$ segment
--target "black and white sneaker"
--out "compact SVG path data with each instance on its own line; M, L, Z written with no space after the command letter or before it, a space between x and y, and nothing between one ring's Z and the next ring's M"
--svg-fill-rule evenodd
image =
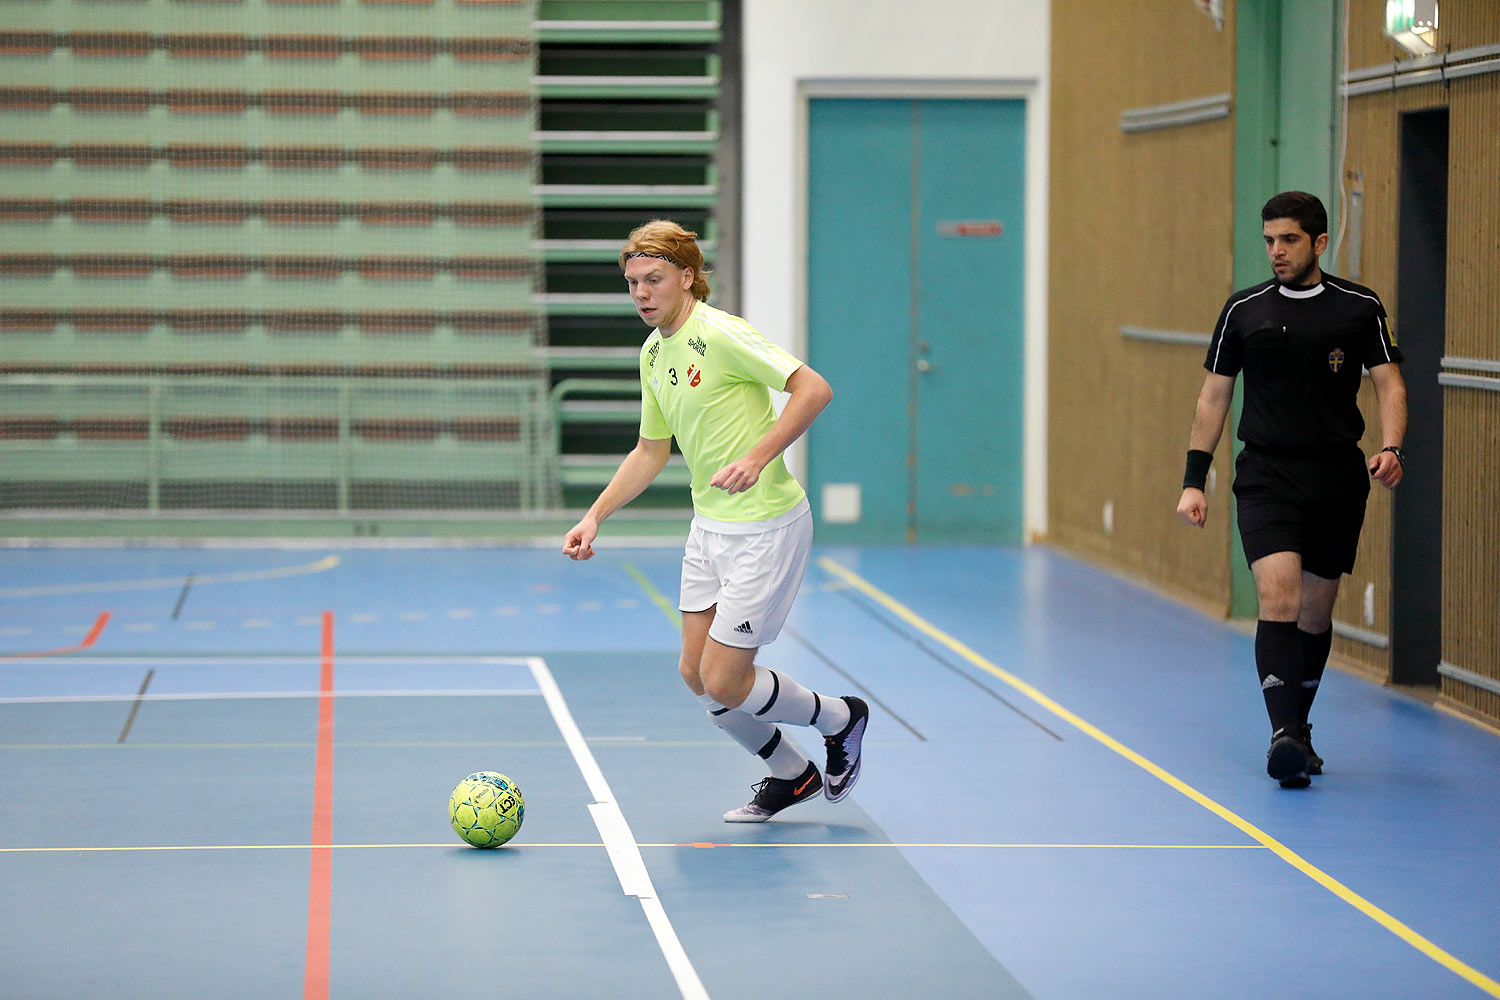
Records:
M865 701L855 696L847 696L843 698L850 710L850 720L840 732L823 738L827 749L826 782L824 788L825 798L836 803L847 795L859 777L861 762L861 744L869 716L869 710Z
M1310 783L1309 771L1311 751L1309 745L1303 739L1298 727L1288 727L1275 731L1267 756L1267 773L1285 788L1306 788Z
M724 813L724 821L731 823L759 823L792 805L817 795L823 787L823 782L815 765L810 762L803 774L794 779L780 779L768 777L752 787L756 793L748 804Z

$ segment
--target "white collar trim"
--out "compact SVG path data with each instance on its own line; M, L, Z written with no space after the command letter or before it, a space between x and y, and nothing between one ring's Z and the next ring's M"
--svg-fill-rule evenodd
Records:
M1304 289L1293 289L1283 285L1279 285L1278 289L1281 295L1295 299L1304 299L1313 297L1322 293L1325 285L1322 282L1310 288Z

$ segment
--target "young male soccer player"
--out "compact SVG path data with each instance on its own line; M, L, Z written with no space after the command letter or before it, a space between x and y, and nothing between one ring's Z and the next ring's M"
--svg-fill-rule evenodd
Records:
M820 375L766 339L746 321L708 305L709 288L696 235L669 221L656 220L633 230L619 257L638 314L652 330L640 353L642 412L639 440L585 516L565 536L563 552L575 560L589 559L601 522L644 490L665 466L674 435L692 474L693 517L681 571L682 648L679 668L683 680L705 705L713 722L746 749L764 759L770 771L749 803L724 814L726 822L759 822L822 791L833 802L846 797L859 776L862 739L870 712L860 697L831 698L806 689L789 676L754 664L757 648L775 640L792 606L809 558L813 525L806 495L780 457L786 447L804 433L831 399L831 389ZM815 727L824 737L827 759L823 776L783 735L776 723ZM790 396L779 418L771 407L770 388L786 391Z
M1331 649L1332 611L1342 575L1352 570L1372 477L1389 490L1401 481L1405 456L1401 448L1407 421L1401 358L1378 296L1368 288L1322 272L1318 261L1328 242L1326 210L1319 199L1304 192L1282 192L1262 207L1264 239L1274 278L1233 294L1222 309L1204 365L1208 372L1196 405L1178 514L1200 528L1207 517L1206 476L1230 405L1236 376L1244 372L1244 404L1237 435L1246 445L1236 462L1234 484L1240 535L1255 580L1259 609L1254 655L1273 734L1267 757L1267 772L1284 787L1306 787L1324 764L1311 746L1308 718ZM1357 402L1362 367L1369 370L1377 395L1384 448L1366 461L1358 446L1365 427Z

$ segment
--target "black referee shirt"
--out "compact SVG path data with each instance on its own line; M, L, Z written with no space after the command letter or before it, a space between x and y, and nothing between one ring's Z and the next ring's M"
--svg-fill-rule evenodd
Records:
M1305 290L1285 287L1273 280L1234 293L1225 304L1209 346L1204 368L1226 377L1244 373L1244 401L1237 437L1251 445L1283 451L1312 451L1359 442L1365 425L1357 404L1362 369L1402 360L1378 296L1366 287L1324 273L1322 282Z

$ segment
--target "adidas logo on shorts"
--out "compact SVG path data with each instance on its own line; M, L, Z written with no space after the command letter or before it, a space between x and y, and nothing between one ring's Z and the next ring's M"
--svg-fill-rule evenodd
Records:
M735 632L747 635L753 635L754 632L748 620L743 622L734 629Z

